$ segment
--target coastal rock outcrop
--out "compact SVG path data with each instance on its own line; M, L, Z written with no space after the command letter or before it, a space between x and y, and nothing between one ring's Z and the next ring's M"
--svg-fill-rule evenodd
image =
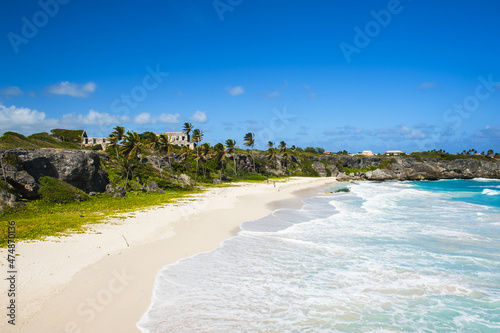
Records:
M35 199L39 197L38 190L40 185L38 181L41 176L48 176L57 178L77 188L86 192L104 192L109 181L107 173L101 166L101 159L107 159L107 155L85 150L34 149L29 150L25 149L1 149L0 154L3 162L2 166L5 173L6 181L20 198L27 199Z
M427 180L450 179L461 179L484 178L500 179L500 162L496 161L488 161L468 158L451 160L429 159L418 159L411 157L369 157L347 156L326 156L320 158L328 163L336 165L343 168L359 170L348 174L342 171L336 176L340 179L345 180L372 180L376 181L393 180ZM374 168L374 170L362 171L370 168Z

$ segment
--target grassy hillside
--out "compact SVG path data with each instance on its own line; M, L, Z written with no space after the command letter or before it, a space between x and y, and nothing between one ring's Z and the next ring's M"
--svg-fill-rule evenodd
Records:
M63 141L65 138L53 133L51 134L45 132L33 134L27 137L21 134L13 132L5 132L0 138L0 148L24 148L28 149L37 148L48 148L71 149L80 149L80 138L76 139L75 135L68 141ZM81 134L82 131L71 131L74 132L78 132Z

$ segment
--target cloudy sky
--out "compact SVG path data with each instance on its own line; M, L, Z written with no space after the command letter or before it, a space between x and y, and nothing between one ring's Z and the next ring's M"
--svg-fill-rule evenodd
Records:
M28 134L59 128L86 129L91 136L106 136L116 124L140 132L150 130L158 132L180 130L183 122L191 122L206 133L204 141L214 144L232 137L241 146L245 132L255 132L260 149L269 141L286 141L289 145L322 147L330 151L347 150L351 152L366 150L381 152L390 149L413 151L440 149L455 152L470 149L500 151L500 2L496 0L455 1L405 0L266 1L260 0L149 0L139 1L3 0L0 5L0 132L13 131Z

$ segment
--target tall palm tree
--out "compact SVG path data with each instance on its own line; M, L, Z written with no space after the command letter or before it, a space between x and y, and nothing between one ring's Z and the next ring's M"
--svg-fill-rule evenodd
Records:
M163 154L163 153L167 155L169 165L170 165L171 168L170 152L171 153L173 149L173 137L167 134L161 134L158 136L159 148L159 152Z
M233 155L234 169L236 177L237 176L237 172L236 159L237 157L235 153L235 149L236 141L232 139L229 139L225 141L226 146L226 152Z
M192 123L185 122L183 126L183 130L182 131L187 134L188 140L189 142L190 140L190 134L194 127Z
M115 170L119 170L120 174L119 180L125 179L125 190L127 190L128 186L129 173L133 175L133 167L138 163L134 160L128 158L119 154L115 156L110 158L109 162L106 162Z
M137 159L141 154L143 146L140 137L138 133L134 131L130 132L128 130L125 136L125 140L121 148L121 152L123 156L131 160L137 160Z
M271 146L270 145L267 151L267 155L270 161L274 162L274 166L276 169L276 150Z
M189 159L191 151L192 150L188 147L190 146L182 146L180 150L180 152L181 156L185 156Z
M256 134L248 132L244 137L244 145L251 148L251 156L253 163L253 170L255 174L255 162L253 156L253 150L255 143L255 135Z
M200 156L201 156L203 160L205 165L203 168L204 176L204 181L206 177L206 165L208 160L212 157L212 153L213 153L211 145L208 142L201 145L201 152Z
M196 159L196 169L195 186L197 182L198 166L199 157L198 150L198 145L203 139L203 131L198 129L194 129L193 131L192 140L196 145L196 150L197 154Z
M148 134L147 139L145 146L147 149L158 150L161 148L160 136L156 135L149 135Z
M280 152L282 153L286 151L287 145L284 141L281 141L279 145Z
M217 143L214 147L216 160L221 164L220 173L220 178L219 176L220 181L222 177L222 171L224 167L224 163L227 157L225 148L223 144L221 143Z
M111 141L110 145L115 148L116 153L118 156L118 146L125 137L125 128L122 126L116 126L109 136L110 141Z
M268 141L268 148L274 148L274 143L272 141Z
M286 153L286 149L285 151L282 155L282 159L284 163L285 168L285 172L288 172L287 168L288 166L289 156L287 152Z
M167 154L167 155L171 153L173 149L173 139L170 135L166 134L160 134L158 138L159 144L160 145L159 148L160 152Z

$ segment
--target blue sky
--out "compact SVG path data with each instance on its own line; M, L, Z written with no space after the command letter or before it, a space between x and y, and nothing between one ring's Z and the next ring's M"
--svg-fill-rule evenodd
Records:
M204 141L214 144L232 137L241 146L245 132L255 132L259 149L269 141L286 141L288 145L322 147L329 151L347 150L351 152L399 149L410 152L441 148L453 152L471 149L500 151L500 2L495 0L453 1L408 0L372 1L339 0L335 1L187 0L146 0L142 2L58 0L25 1L3 0L0 4L0 132L13 131L28 134L59 128L86 129L91 136L106 136L116 124L140 132L148 130L158 132L180 130L184 122L191 122L205 133Z

